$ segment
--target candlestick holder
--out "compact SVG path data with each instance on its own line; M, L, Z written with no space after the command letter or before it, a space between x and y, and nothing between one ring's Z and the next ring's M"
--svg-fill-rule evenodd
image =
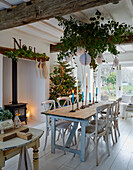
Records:
M95 103L98 103L97 98L97 93L96 95L96 99Z
M89 104L87 105L91 106L92 105L91 100L89 100Z
M77 108L74 110L80 110L79 107L79 103L77 101Z
M95 103L94 98L93 96L93 100L92 104L94 104Z
M75 112L74 107L74 103L72 103L72 110L69 112Z
M82 107L81 105L80 109L85 109L85 107L83 103L85 101L82 101Z

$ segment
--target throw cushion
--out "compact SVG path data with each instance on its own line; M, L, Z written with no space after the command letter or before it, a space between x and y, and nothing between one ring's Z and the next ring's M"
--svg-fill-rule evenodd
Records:
M122 95L122 101L120 102L125 103L130 103L131 97L131 96L126 95Z

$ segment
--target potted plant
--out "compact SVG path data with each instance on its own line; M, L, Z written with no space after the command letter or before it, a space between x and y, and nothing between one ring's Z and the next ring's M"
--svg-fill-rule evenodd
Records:
M8 110L4 110L0 109L0 126L1 134L3 134L5 129L9 129L14 127L14 124L12 118L13 117L12 113Z

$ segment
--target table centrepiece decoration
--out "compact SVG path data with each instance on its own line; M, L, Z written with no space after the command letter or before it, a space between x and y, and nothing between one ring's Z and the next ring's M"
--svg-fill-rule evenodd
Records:
M84 93L82 88L82 107L81 105L80 109L85 109L84 102Z
M72 110L69 112L75 112L74 107L74 90L72 90Z

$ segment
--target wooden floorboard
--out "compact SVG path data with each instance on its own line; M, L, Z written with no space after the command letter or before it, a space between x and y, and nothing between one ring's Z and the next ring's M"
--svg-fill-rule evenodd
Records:
M48 144L46 148L45 152L43 151L44 141L44 134L41 139L41 145L39 153L40 160L39 165L40 163L40 170L85 170L83 169L92 170L133 170L133 120L131 117L130 119L124 120L119 119L119 123L121 135L118 139L117 143L113 145L110 137L110 157L107 156L105 143L101 140L99 143L99 165L97 168L95 165L95 151L93 142L91 141L88 149L87 150L86 158L86 162L81 162L80 160L80 156L78 155L77 154L74 158L72 153L66 153L64 156L64 152L60 150L55 150L55 154L51 154L51 150L50 145L51 141L51 137L49 136L48 140ZM17 170L17 167L19 156L16 156L5 162L7 163L6 164L5 168L2 169L4 170ZM35 125L37 124L33 123L33 126L31 122L30 126L34 127L40 129L45 129L45 124L41 124ZM28 149L29 153L32 161L32 149ZM63 141L59 141L60 143Z

